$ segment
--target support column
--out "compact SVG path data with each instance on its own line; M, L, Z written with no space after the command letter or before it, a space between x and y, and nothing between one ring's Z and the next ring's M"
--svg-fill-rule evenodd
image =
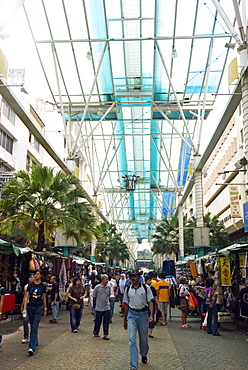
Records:
M178 208L178 213L179 231L179 246L180 256L180 260L184 260L184 240L183 215L183 207L180 205ZM178 198L179 204L182 197L181 193L179 196L178 194Z
M204 226L203 211L203 201L202 182L202 172L200 171L196 171L195 174L195 197L196 217L196 226L198 227L202 227Z
M97 240L95 236L93 234L92 238L91 247L91 260L92 262L96 262L95 253L96 246ZM97 211L97 196L95 193L93 196L93 201L94 199L95 206L93 206L92 212L96 219L96 221L98 216Z
M241 85L242 98L243 118L243 123L244 141L244 154L247 160L248 160L248 72L247 69L242 78ZM248 171L247 173L247 183L248 181Z

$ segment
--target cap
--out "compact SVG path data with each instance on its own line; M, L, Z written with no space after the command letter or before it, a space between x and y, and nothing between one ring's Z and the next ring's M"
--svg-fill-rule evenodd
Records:
M140 276L140 272L137 270L133 270L129 272L129 276Z

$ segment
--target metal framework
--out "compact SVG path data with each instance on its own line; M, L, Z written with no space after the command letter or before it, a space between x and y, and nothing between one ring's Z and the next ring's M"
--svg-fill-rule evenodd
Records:
M43 71L54 101L63 116L69 161L79 157L81 171L85 164L89 170L93 186L94 198L102 200L103 213L122 230L131 243L134 238L151 240L155 226L162 218L171 216L175 212L173 202L180 193L180 198L187 180L190 156L201 154L202 137L219 90L228 57L228 49L224 46L233 38L240 45L234 26L235 15L238 5L227 0L216 1L184 0L55 0L26 0L23 7ZM134 174L139 177L135 191L126 195L123 176ZM227 15L224 21L222 11Z

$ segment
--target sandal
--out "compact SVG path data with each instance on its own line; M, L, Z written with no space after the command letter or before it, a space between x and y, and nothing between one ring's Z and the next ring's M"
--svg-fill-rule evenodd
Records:
M107 340L111 339L110 338L106 336L105 336L101 339Z
M100 337L99 333L98 335L95 331L93 331L93 335L96 337Z

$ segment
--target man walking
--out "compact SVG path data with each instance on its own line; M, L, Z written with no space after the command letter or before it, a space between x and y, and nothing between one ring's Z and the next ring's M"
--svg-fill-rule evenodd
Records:
M147 364L147 354L149 349L148 342L148 323L153 321L153 302L152 304L153 295L150 288L144 284L140 283L140 273L137 271L133 271L129 273L131 285L125 289L124 297L123 302L125 303L124 316L124 329L127 330L128 329L130 353L130 370L137 370L138 366L138 349L136 341L137 330L139 335L139 340L140 354L142 357L142 363ZM148 307L149 306L150 315L148 318Z
M165 280L165 274L163 271L159 276L161 279L162 280L157 283L157 292L158 306L158 310L162 311L161 312L162 317L162 321L161 325L164 326L167 324L167 320L166 322L167 317L167 313L169 305L170 289L170 284L169 282Z
M58 285L56 276L52 276L50 279L51 285L52 283L51 296L51 304L53 319L49 320L49 321L51 324L56 323L59 315L59 306L60 302L59 291L59 285Z
M93 299L96 300L96 316L94 328L93 333L95 337L99 337L99 333L101 325L103 319L103 335L104 333L103 339L105 340L109 340L108 333L109 335L109 324L111 320L110 317L111 317L110 308L110 300L109 302L110 294L110 287L106 284L108 284L109 279L108 275L104 274L103 274L101 278L101 284L99 284L94 288L93 295Z

